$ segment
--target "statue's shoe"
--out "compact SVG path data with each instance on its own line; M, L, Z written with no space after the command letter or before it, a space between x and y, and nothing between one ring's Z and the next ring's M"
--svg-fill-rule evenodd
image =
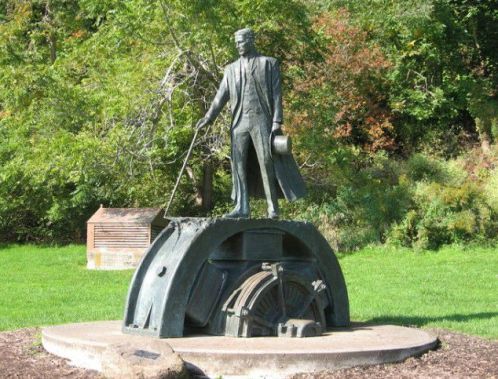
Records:
M246 219L250 217L250 213L248 212L244 212L237 210L233 210L233 211L224 215L223 218L241 218Z
M268 218L270 219L277 220L279 217L278 213L274 211L269 211L268 214Z

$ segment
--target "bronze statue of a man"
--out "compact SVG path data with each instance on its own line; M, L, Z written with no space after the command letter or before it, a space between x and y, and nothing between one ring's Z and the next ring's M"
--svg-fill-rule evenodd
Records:
M274 219L278 218L278 197L284 196L290 202L305 195L305 186L292 155L283 155L271 154L271 135L280 133L283 120L280 70L276 59L260 55L256 50L254 43L254 32L247 28L235 32L235 43L241 58L225 67L223 78L216 95L206 115L197 123L197 127L202 127L214 121L225 105L229 100L232 115L231 138L232 177L233 181L232 198L236 204L234 210L225 216L232 218L250 218L249 195L257 196L264 192L268 207L268 217Z

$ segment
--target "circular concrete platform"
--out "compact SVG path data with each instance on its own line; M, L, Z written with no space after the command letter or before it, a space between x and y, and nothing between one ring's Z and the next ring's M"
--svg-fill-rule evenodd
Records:
M320 337L304 338L280 338L274 337L240 338L212 336L193 336L157 340L150 337L128 335L121 332L121 321L104 321L87 323L69 324L44 328L42 332L42 341L46 351L68 359L76 366L101 371L104 350L123 344L136 347L139 354L154 357L175 352L179 354L184 361L199 368L210 377L250 376L251 377L277 378L300 372L310 373L362 365L367 365L401 361L408 357L420 354L437 346L437 338L423 330L390 325L354 325L350 328L332 329ZM143 346L154 346L144 350Z

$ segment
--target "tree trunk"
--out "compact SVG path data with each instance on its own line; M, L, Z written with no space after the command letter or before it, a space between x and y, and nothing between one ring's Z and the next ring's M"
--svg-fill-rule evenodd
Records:
M213 200L212 196L213 192L213 175L214 171L213 166L209 163L205 163L203 169L203 173L202 196L202 206L204 210L208 211L212 209L213 205Z
M476 128L478 131L481 143L481 148L483 153L487 155L490 151L490 146L492 142L491 121L490 119L484 117L482 118L475 118Z
M195 202L197 206L202 206L203 202L203 198L202 189L197 180L191 167L187 165L186 170L186 172L194 187L195 191Z
M47 38L47 42L49 46L50 54L50 60L53 65L57 57L56 46L56 35L55 30L54 21L51 8L51 1L47 0L45 7L45 13L43 18L48 34Z
M208 211L212 209L213 203L212 195L213 191L213 175L214 171L213 167L210 163L206 163L203 165L202 182L203 183L199 183L191 167L187 166L186 171L187 175L193 184L195 189L195 201L196 205L201 207L205 210Z
M54 32L50 32L49 40L50 54L50 59L52 64L54 63L57 57L56 48L56 37Z

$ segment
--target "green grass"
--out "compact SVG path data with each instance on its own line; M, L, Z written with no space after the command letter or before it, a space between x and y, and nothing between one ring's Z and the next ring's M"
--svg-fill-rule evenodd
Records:
M350 310L352 320L424 327L439 327L498 340L498 249L494 248L449 246L435 252L416 252L406 249L397 249L382 247L372 247L353 254L341 257L340 261L347 283L350 301Z
M122 318L126 294L132 271L92 271L86 269L85 246L49 247L28 246L0 246L0 331L25 327L82 321L118 319Z
M340 260L348 286L352 320L426 327L440 327L498 340L498 249L478 247L474 248L452 247L445 248L437 252L415 252L411 250L380 247L366 248L356 253L342 256ZM24 327L83 321L118 319L122 318L127 288L132 275L131 271L111 272L86 270L85 246L51 247L21 246L2 246L0 250L0 331Z

